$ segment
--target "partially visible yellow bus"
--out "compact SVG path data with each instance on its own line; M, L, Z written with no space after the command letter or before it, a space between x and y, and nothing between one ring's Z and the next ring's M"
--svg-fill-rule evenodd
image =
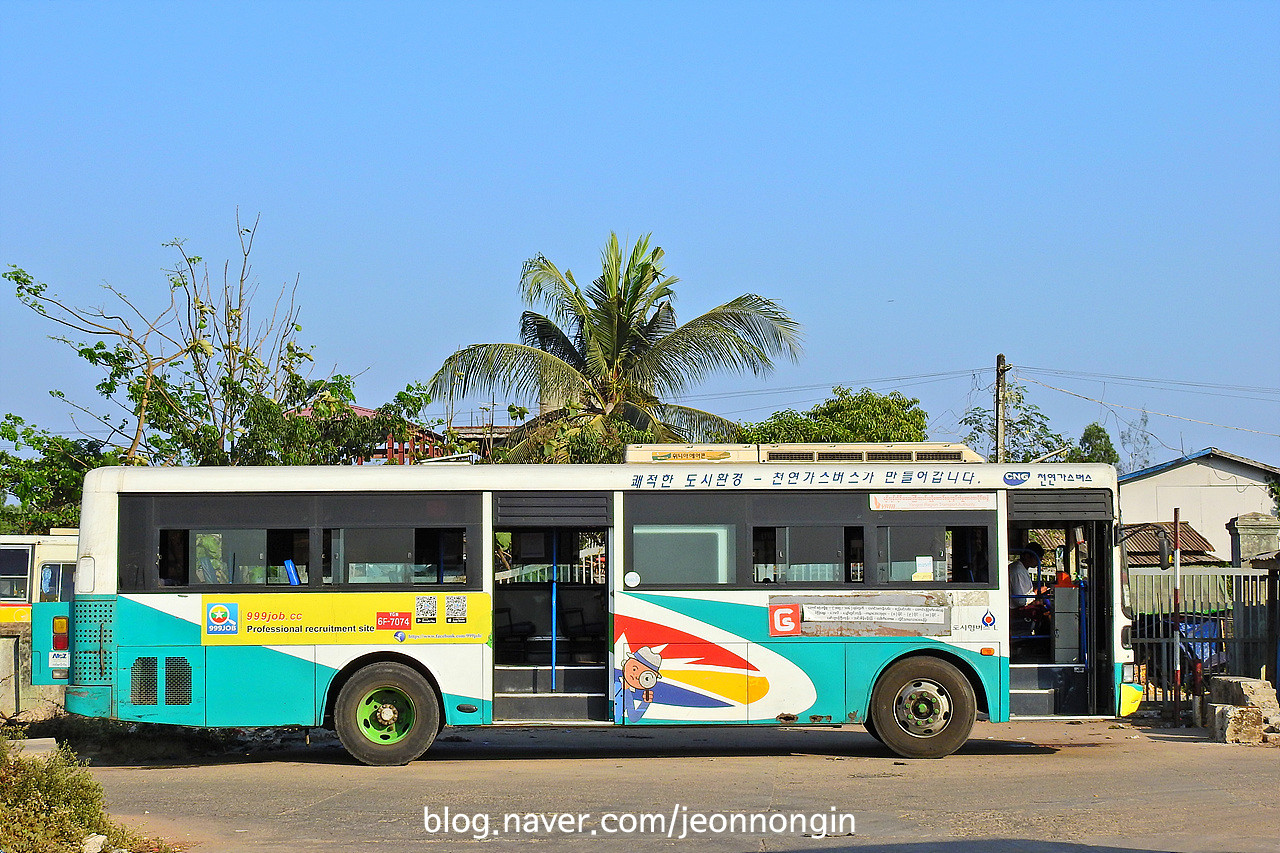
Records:
M33 535L0 535L0 623L29 623L31 619L31 604L36 601L47 602L71 600L77 551L78 529L54 528L49 534Z

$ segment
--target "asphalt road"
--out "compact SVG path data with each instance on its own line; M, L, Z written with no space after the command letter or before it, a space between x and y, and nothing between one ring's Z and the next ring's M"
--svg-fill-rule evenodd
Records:
M979 723L969 744L958 754L938 761L901 761L858 728L805 730L752 729L542 730L523 728L449 729L424 758L400 769L355 765L332 741L180 765L92 766L116 817L199 853L255 851L424 850L626 850L769 851L882 850L897 853L1151 851L1280 851L1280 749L1208 743L1202 730L1119 727L1109 723L1024 722L1009 724ZM756 819L755 830L715 832L736 813ZM639 815L675 817L671 838ZM855 816L855 833L832 823L841 813ZM430 831L423 810L444 819L449 823Z

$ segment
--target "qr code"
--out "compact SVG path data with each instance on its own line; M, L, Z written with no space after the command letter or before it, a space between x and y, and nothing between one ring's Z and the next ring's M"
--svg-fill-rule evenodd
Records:
M435 624L437 621L437 598L434 596L417 596L415 607L415 624Z
M452 624L467 622L467 597L463 595L447 595L445 598L445 608L446 622Z

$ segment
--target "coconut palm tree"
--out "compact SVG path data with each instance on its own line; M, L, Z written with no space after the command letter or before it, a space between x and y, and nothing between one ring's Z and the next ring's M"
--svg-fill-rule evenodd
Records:
M548 455L560 461L566 457L565 444L576 438L616 434L620 429L643 433L658 441L693 441L731 435L737 425L712 413L666 402L719 369L767 375L779 355L793 360L799 355L800 327L777 302L746 293L679 325L672 304L678 279L663 270L663 249L650 246L650 235L643 236L626 253L612 233L602 253L602 273L583 291L569 269L563 272L541 254L525 263L519 283L527 306L545 308L545 314L530 310L521 315L520 343L476 344L457 351L447 359L428 385L435 398L494 392L539 399L541 414L515 432L511 459L531 459L552 434Z

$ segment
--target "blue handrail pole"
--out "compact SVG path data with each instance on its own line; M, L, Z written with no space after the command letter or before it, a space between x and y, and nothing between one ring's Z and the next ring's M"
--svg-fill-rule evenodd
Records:
M1082 578L1079 582L1080 631L1079 642L1082 660L1087 668L1089 664L1088 634L1089 628L1088 599L1088 581Z
M557 549L558 541L557 531L552 530L552 573L551 596L551 689L554 693L557 688L556 670L557 658L557 638L558 628L557 619L558 553Z

